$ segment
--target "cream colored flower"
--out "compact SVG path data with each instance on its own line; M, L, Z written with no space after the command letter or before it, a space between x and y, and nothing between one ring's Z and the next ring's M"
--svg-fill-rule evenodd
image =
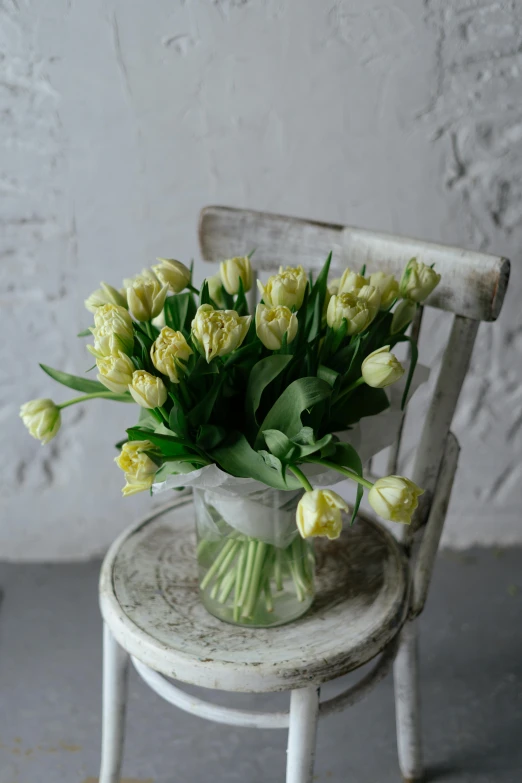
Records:
M163 285L167 285L172 293L178 293L185 289L190 282L191 275L190 271L182 262L172 259L158 258L159 264L152 267L158 278Z
M195 317L192 322L192 333L194 340L198 343L208 362L218 356L223 356L229 354L240 346L245 338L251 322L251 316L239 316L235 310L216 310L210 305L201 305L198 309Z
M347 268L340 279L337 293L346 293L357 292L364 286L368 285L369 281L364 276L353 271L349 268Z
M328 283L327 290L330 295L330 296L338 294L341 280L341 278L334 278Z
M424 301L439 283L441 278L440 274L436 273L434 269L414 258L409 261L404 270L400 283L400 294L403 298L418 302Z
M121 352L116 356L100 357L96 359L96 363L99 373L97 377L100 382L110 390L118 394L122 394L128 391L128 386L132 381L132 377L135 367L130 357Z
M150 489L154 479L154 476L159 467L156 464L145 452L154 450L154 445L149 441L131 441L124 444L119 456L115 458L115 462L125 473L126 484L122 491L123 496L128 496L138 492Z
M263 304L258 304L256 311L256 331L257 335L265 347L273 351L280 350L285 333L287 336L287 344L290 344L294 339L298 330L298 321L296 313L292 313L290 309L284 306L270 307Z
M416 302L408 299L405 299L399 302L393 313L392 321L390 329L392 335L399 332L413 320L418 306Z
M280 305L297 309L301 308L308 282L307 277L302 266L284 268L281 266L278 274L270 277L264 287L258 279L257 283L263 300L265 304L271 307Z
M380 309L383 310L387 310L393 302L399 295L399 284L393 275L387 274L381 271L379 271L370 275L369 284L379 290L381 296Z
M221 262L220 267L220 274L223 285L228 294L233 295L237 294L239 290L240 279L243 284L243 290L248 291L252 286L252 267L248 256L236 257Z
M86 299L84 303L87 310L94 314L99 307L105 304L115 304L123 307L127 307L127 304L125 296L113 287L101 281L100 288L96 290Z
M392 475L377 480L369 492L368 501L377 514L384 519L407 524L411 523L411 517L418 505L418 498L424 491L413 482L405 477Z
M361 369L362 376L366 384L374 388L383 388L394 383L402 377L404 369L394 354L389 351L390 345L379 348L368 355L363 362Z
M342 530L341 510L347 512L349 508L347 503L335 492L331 490L314 490L305 492L298 504L296 518L298 530L303 538L318 536L325 536L331 539L339 538Z
M327 309L327 324L336 331L341 327L344 319L347 323L347 331L348 335L358 334L368 327L376 315L378 308L379 295L377 289L369 286L365 286L358 292L344 293L332 296Z
M97 358L109 356L119 356L120 352L130 354L133 348L134 338L132 320L127 310L122 306L111 304L106 304L97 308L94 314L95 327L91 329L94 339L94 346L87 346L88 350Z
M153 375L143 370L139 370L133 372L132 381L128 388L135 401L142 407L149 409L160 407L164 404L167 398L167 390L161 378Z
M208 286L209 293L210 297L215 304L220 308L225 308L225 303L223 295L223 285L220 274L216 274L206 279Z
M163 308L169 288L166 284L162 285L159 280L155 279L138 276L131 285L127 289L127 299L129 308L133 315L137 320L142 322L149 321L159 315Z
M46 444L55 437L59 430L61 425L61 416L59 407L50 399L46 398L40 398L24 403L20 409L20 416L30 435L34 438L40 440L42 445Z
M164 375L168 376L171 382L175 383L179 383L180 379L179 375L185 371L185 364L193 353L184 336L181 331L176 331L168 327L164 327L153 344L150 351L151 359L156 369Z

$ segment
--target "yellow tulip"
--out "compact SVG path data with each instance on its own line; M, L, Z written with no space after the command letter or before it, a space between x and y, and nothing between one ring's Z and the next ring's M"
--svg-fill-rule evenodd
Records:
M162 311L169 288L168 285L162 285L158 279L138 276L131 285L127 289L127 299L129 308L135 318L139 321L146 322L158 316Z
M251 316L239 316L235 310L216 310L210 305L201 305L198 309L195 317L192 322L192 336L209 362L218 356L223 356L229 354L241 345L247 334L251 320Z
M416 302L408 299L405 299L399 302L393 313L392 321L390 329L392 335L400 331L412 321L415 315L418 306Z
M298 330L298 321L296 313L292 313L288 307L282 306L273 307L271 308L263 304L258 304L256 311L256 331L257 335L265 347L272 351L279 350L281 347L285 333L287 336L287 344L290 344L294 339Z
M164 375L168 376L171 382L175 383L179 383L180 379L179 375L185 371L185 364L193 353L184 336L181 331L176 331L168 327L164 327L153 344L150 351L151 359L156 369Z
M377 288L381 295L380 308L382 310L387 310L399 294L399 284L393 275L387 274L381 271L370 274L369 285Z
M225 302L223 296L223 285L220 274L216 274L206 279L208 286L209 293L210 297L215 304L220 308L225 308Z
M314 490L305 492L298 504L296 518L298 530L303 538L319 536L325 536L331 539L339 538L342 530L341 510L347 512L349 508L347 503L335 492L331 490Z
M412 515L418 505L418 498L424 491L413 482L405 477L392 475L377 480L368 493L368 501L377 514L384 519L405 524L410 524Z
M347 323L347 334L351 335L360 333L369 326L377 314L380 295L375 287L365 286L358 292L344 293L332 296L328 305L327 314L327 325L337 331L345 319Z
M96 359L96 363L99 373L97 377L100 382L110 390L118 394L127 393L129 385L132 381L132 377L135 367L131 359L124 352L120 352L117 356L100 357Z
M158 258L159 264L152 267L155 273L162 284L167 286L172 293L178 293L185 289L190 282L191 275L190 271L182 262L172 259Z
M281 266L278 274L270 277L264 287L258 279L258 285L264 304L272 307L280 305L292 308L299 309L302 304L308 283L307 277L302 266L284 268Z
M362 376L366 384L374 388L383 388L394 383L401 378L404 373L404 369L394 354L389 351L390 346L384 346L369 354L365 359L362 364L361 370Z
M364 286L368 285L369 281L363 276L353 271L349 268L347 268L340 279L337 293L346 293L357 292Z
M127 387L135 401L142 407L149 409L160 407L164 404L167 398L167 390L161 378L153 375L143 370L138 370L133 373L131 384Z
M414 258L409 261L404 270L400 283L400 294L403 298L418 302L424 301L439 283L441 278L440 274L436 273L434 269Z
M154 480L154 476L158 469L158 466L145 452L154 450L154 445L149 441L133 441L124 443L120 455L115 458L115 462L125 473L126 484L122 491L123 496L128 496L138 492L150 489Z
M88 350L97 358L109 356L119 356L120 352L130 354L133 348L134 338L132 320L128 312L124 307L113 304L106 304L97 308L94 314L95 327L91 329L94 339L94 346L87 346Z
M252 269L250 260L247 255L243 257L236 257L221 262L220 267L220 276L223 285L228 294L233 295L237 294L239 290L240 279L243 284L243 289L246 293L252 286Z
M40 398L28 402L22 405L20 409L20 416L30 435L34 438L40 440L42 445L46 444L55 437L59 430L61 425L61 417L59 407L51 400L47 398Z
M105 282L100 282L100 288L96 290L86 299L84 303L87 310L94 314L101 305L108 304L115 304L123 307L127 307L126 297L116 289Z

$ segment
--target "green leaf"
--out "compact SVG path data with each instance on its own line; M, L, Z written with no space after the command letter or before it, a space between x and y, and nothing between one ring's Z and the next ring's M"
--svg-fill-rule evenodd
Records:
M322 364L320 364L318 368L317 375L319 378L325 381L333 388L340 374L334 370Z
M69 374L52 368L44 364L40 364L41 369L52 378L63 385L75 390L89 394L102 392L106 393L108 390L104 385L97 381L89 380L83 377Z
M263 432L268 429L280 430L290 438L298 433L302 428L301 416L303 412L330 396L331 390L329 385L324 381L316 377L305 377L295 381L286 388L267 414L259 430L256 442L256 447L261 447L263 438Z
M210 296L208 282L206 279L203 282L200 293L200 306L202 305L209 304L216 309L216 305L213 301Z
M90 328L86 328L88 329L83 330L77 334L77 337L81 338L82 337L88 337L92 336L92 333Z
M161 452L165 456L170 456L175 457L187 454L187 446L179 439L174 436L174 432L171 436L147 430L140 427L132 427L126 430L130 441L143 440L148 440L154 444Z
M295 448L293 444L285 434L278 430L265 430L263 433L264 438L271 453L280 460L287 460L291 459Z
M217 447L224 439L228 431L224 427L207 424L202 424L199 429L196 441L198 447L207 451Z
M247 419L252 427L257 427L256 413L259 407L262 395L267 386L285 369L291 360L292 356L282 355L272 355L255 363L251 371L248 382L245 403L245 408Z
M338 443L335 444L335 453L333 457L329 457L329 460L334 462L340 466L348 468L353 471L359 476L363 476L362 462L357 452L354 447L347 443ZM350 524L353 524L356 518L363 495L364 489L361 484L357 484L356 500L354 505Z
M185 415L178 401L175 400L169 415L169 426L175 433L181 436L185 436L187 433L187 423ZM172 392L170 397L173 398Z
M203 467L199 464L195 465L188 461L170 460L164 463L156 473L154 478L154 482L157 483L164 481L169 475L187 474L192 472Z
M249 444L244 435L237 432L230 442L213 450L211 455L221 468L232 475L239 477L250 478L260 481L271 487L284 490L293 489L299 489L301 485L293 475L283 476L282 467L278 470L268 465L261 454L253 449ZM272 462L276 459L272 454Z
M180 294L176 294L167 298L164 306L165 322L168 327L177 331L180 331L184 329L190 301L192 294L188 292Z
M318 451L321 451L327 447L331 442L333 438L333 434L327 434L320 439L316 441L312 439L307 443L300 443L296 444L297 450L297 456L294 454L294 460L298 460L310 455ZM296 439L294 438L291 443L296 443ZM307 427L302 429L308 429Z
M197 427L198 426L207 423L210 417L223 383L225 376L223 375L222 377L216 380L211 388L203 398L191 411L188 416L188 420L191 426Z
M239 278L239 288L233 309L239 314L237 315L243 316L248 314L248 306L244 290L243 282L241 278Z
M401 410L404 410L406 405L409 391L418 359L418 347L416 341L408 336L404 335L395 341L398 342L410 342L411 354L410 363L408 371L406 383L401 402Z
M344 427L347 427L358 422L362 418L376 415L389 408L389 401L384 389L377 389L365 385L356 389L347 401L334 406L332 410L332 417Z

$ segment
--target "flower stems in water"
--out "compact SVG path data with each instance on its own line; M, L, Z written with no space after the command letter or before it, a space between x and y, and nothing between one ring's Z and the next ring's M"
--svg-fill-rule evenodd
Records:
M313 557L306 542L298 536L284 549L262 541L239 534L235 531L218 542L205 539L199 541L197 551L200 566L207 569L201 581L200 588L212 601L216 601L228 609L234 622L262 623L262 615L277 613L278 601L293 595L300 603L313 593Z

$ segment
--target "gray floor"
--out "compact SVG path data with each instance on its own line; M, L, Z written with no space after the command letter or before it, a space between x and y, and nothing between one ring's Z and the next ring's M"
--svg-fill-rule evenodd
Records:
M444 554L439 559L430 600L422 619L422 685L426 758L430 780L451 783L520 783L522 779L522 550L484 551L462 555ZM101 628L96 596L99 562L82 565L40 566L0 565L0 585L4 594L0 615L0 783L97 783L100 726ZM179 712L151 693L132 671L124 775L125 783L200 783L206 782L279 783L284 780L285 732L228 729ZM392 686L389 678L363 703L345 713L322 720L319 732L316 780L331 783L385 783L399 780L396 762ZM220 695L223 702L270 708L285 703L284 695L261 697ZM329 685L326 691L333 694L341 682Z

